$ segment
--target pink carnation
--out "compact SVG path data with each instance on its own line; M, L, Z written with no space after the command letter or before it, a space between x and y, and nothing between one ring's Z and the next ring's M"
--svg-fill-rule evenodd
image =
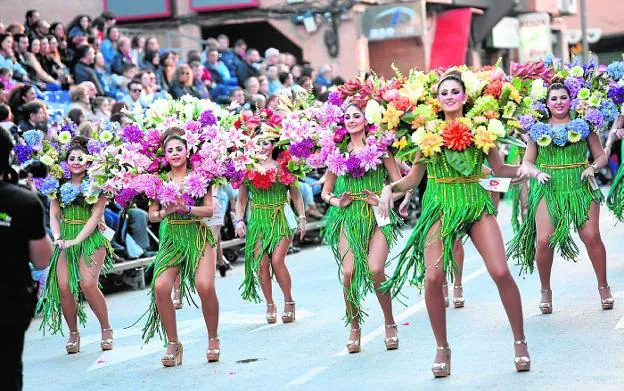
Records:
M162 185L162 180L154 175L148 174L142 174L133 179L131 183L130 182L130 187L137 191L138 193L142 193L151 199L157 199L159 187Z
M150 129L146 134L145 139L151 148L155 149L159 147L160 143L160 132L156 129Z
M339 149L335 148L328 154L326 164L329 170L335 174L339 176L344 175L347 171L346 159L340 151Z

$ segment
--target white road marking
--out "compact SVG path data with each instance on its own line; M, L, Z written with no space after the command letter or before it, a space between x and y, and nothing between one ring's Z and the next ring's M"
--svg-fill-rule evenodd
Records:
M318 367L314 367L310 369L302 375L293 380L286 385L286 387L290 387L295 386L302 385L309 381L310 380L318 374L324 371L329 367L326 366L322 366Z
M624 329L624 315L618 322L615 327L615 329Z
M613 297L616 298L620 298L624 299L624 290L620 291L618 291L612 294Z

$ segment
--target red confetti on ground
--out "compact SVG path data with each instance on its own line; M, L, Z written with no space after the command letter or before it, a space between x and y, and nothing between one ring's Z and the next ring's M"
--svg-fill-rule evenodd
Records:
M98 364L105 363L105 360L98 360L97 362Z
M405 322L401 325L408 326L411 324L409 322Z

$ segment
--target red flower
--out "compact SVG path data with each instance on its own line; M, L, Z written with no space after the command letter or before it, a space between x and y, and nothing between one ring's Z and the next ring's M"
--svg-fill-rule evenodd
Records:
M256 171L251 171L248 175L248 179L252 182L253 186L259 189L266 190L270 189L276 179L276 169L269 169L265 173L261 173Z
M393 102L396 109L404 112L408 111L408 108L410 108L411 104L408 98L404 96L400 96L391 101Z
M501 94L503 85L501 81L497 80L491 83L486 87L484 91L484 95L489 95L495 98L496 99L500 99Z
M278 173L279 179L281 183L287 186L289 186L293 183L294 183L296 179L295 175L290 172L285 166L280 166Z
M283 119L282 115L278 114L279 113L275 113L269 117L269 125L271 125L273 127L280 127Z
M450 123L445 125L442 131L442 135L444 146L452 150L459 151L463 151L471 145L472 141L472 135L469 127L457 121L454 121Z
M281 166L283 165L287 165L291 158L290 152L287 150L280 152L277 159L277 163Z

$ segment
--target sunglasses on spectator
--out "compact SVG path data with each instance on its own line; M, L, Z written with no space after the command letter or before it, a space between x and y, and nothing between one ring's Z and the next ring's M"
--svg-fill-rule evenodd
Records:
M184 75L188 75L191 73L187 72L182 72L179 74Z

